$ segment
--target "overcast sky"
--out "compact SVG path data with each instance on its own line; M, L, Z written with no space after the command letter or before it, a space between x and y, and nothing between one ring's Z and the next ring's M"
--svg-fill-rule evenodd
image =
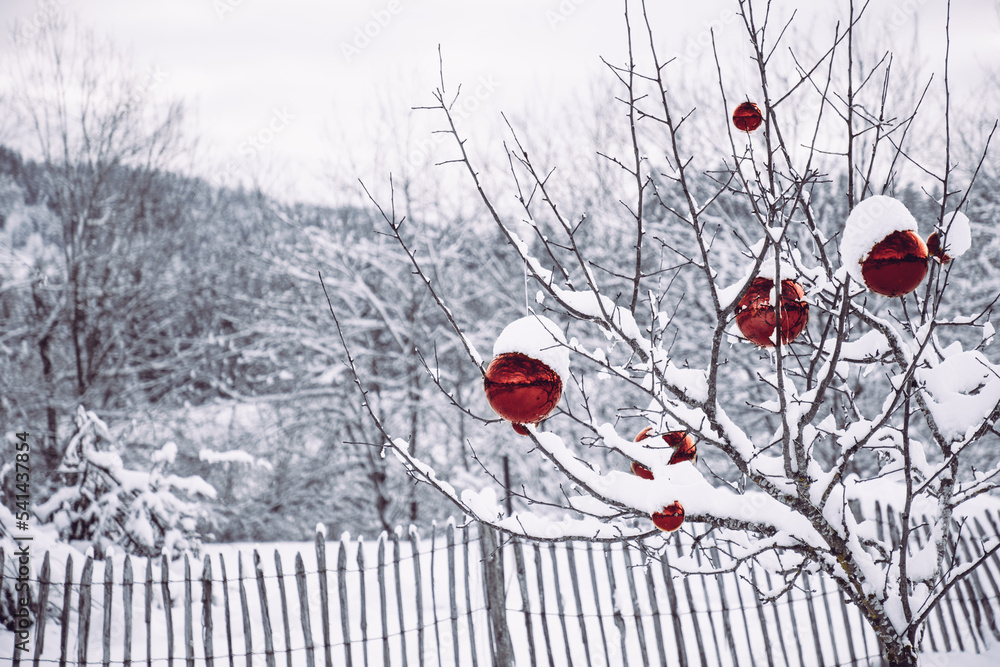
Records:
M399 123L411 106L427 102L438 77L437 45L442 45L447 78L471 91L488 89L476 114L493 119L500 110L517 112L540 100L556 106L607 73L599 57L620 62L625 53L622 2L607 0L237 0L0 0L0 23L10 29L15 21L31 23L35 14L57 5L135 54L138 63L160 74L164 92L187 100L209 171L228 165L240 174L254 136L259 139L253 150L280 162L284 176L294 174L303 192L315 198L317 181L345 135L363 147L364 136L380 113ZM696 46L712 26L719 42L738 48L744 35L732 12L737 0L652 0L648 3L664 55L708 56ZM952 23L954 73L958 84L973 89L984 68L1000 65L1000 0L954 0ZM873 39L891 41L895 31L909 38L917 28L921 43L942 46L944 0L872 0L872 19L866 28ZM842 17L848 3L774 1L782 15L798 8L798 25L827 41L837 14ZM0 62L13 47L7 34L0 45ZM379 98L399 107L389 112L378 109ZM941 57L933 48L923 55L930 61Z

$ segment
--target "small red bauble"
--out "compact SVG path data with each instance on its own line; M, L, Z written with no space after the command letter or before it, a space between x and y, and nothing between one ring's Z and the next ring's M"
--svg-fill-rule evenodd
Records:
M749 289L740 301L736 309L737 326L746 338L761 347L770 347L774 344L771 339L776 325L775 307L770 303L770 294L774 286L773 280L765 277L754 278ZM782 281L780 301L781 307L781 344L787 344L800 335L807 325L809 308L804 299L804 292L801 286L792 280L787 279Z
M650 480L654 479L652 472L645 466L637 462L633 461L631 464L631 469L633 474L643 479Z
M512 423L512 427L515 432L519 435L525 436L529 436L530 434L527 428L522 424L516 423Z
M510 352L496 356L488 367L484 380L484 388L488 402L497 414L514 425L516 432L526 436L527 430L518 425L538 423L552 412L561 397L562 382L558 374L543 362L518 352Z
M651 515L651 518L655 526L662 531L667 532L672 532L677 530L683 522L685 513L683 507L680 502L675 501L658 512Z
M733 122L736 128L744 132L750 133L759 128L763 120L763 116L758 106L754 103L748 101L740 104L734 111L732 117Z
M673 452L668 464L671 465L688 461L697 462L697 449L694 439L684 431L671 431L661 437L667 445L672 448ZM652 474L646 467L633 461L632 468L634 474L647 479L653 479ZM645 427L633 440L637 442L647 438L652 431L652 427ZM648 476L636 471L636 465L645 470Z
M927 239L926 244L927 250L929 255L935 257L940 263L945 264L949 263L951 261L951 257L945 253L944 248L941 242L939 232L933 232Z
M868 288L876 293L890 297L902 296L914 290L923 279L927 271L928 249L921 238L912 230L894 232L875 245L861 264L862 276Z

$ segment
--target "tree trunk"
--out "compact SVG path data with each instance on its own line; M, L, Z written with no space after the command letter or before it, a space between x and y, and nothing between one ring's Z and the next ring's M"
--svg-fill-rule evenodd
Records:
M883 655L883 662L886 667L917 667L917 651L911 642L905 638L901 637L885 638L880 638L880 644Z

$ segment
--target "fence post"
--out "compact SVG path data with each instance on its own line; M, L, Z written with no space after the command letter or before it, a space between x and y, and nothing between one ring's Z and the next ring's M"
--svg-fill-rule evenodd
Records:
M481 545L483 554L483 566L487 585L486 596L487 611L490 618L495 650L494 665L505 667L513 666L513 650L506 622L506 605L502 559L502 555L492 528L484 524L480 524Z

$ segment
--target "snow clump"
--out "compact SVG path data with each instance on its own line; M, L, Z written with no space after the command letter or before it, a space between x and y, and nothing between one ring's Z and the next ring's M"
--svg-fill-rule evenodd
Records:
M538 360L550 367L559 375L564 385L567 385L570 379L569 366L569 349L564 335L558 326L551 320L543 316L532 314L511 323L502 331L495 343L493 353L495 357L505 353L517 352Z

